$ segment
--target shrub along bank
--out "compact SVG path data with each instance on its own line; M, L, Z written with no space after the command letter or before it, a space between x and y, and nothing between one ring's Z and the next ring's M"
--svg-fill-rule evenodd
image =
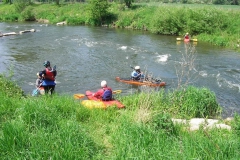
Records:
M100 8L97 0L90 3L83 3L59 5L47 4L42 4L38 5L34 4L22 7L14 5L0 5L0 21L19 21L48 19L50 23L55 24L58 22L65 21L70 25L102 25L112 27L128 28L132 29L147 30L150 32L158 34L175 35L183 36L187 31L191 34L193 38L196 38L200 41L204 41L209 42L215 45L228 47L239 50L240 40L239 32L240 33L239 25L240 21L239 16L240 10L229 7L217 7L213 5L173 5L169 4L147 5L134 4L130 9L125 7L125 5L112 2L113 3L101 3Z
M232 130L206 129L201 128L193 132L187 131L183 125L174 125L170 118L214 117L219 116L220 107L216 102L214 94L207 89L201 88L190 87L186 90L174 91L170 93L166 93L162 90L156 93L150 93L146 92L123 97L119 94L116 98L126 105L126 108L119 110L115 107L111 107L105 110L99 109L88 109L82 106L78 100L74 100L72 96L57 95L36 97L32 97L23 94L22 90L7 76L1 74L0 79L0 97L1 101L0 110L0 157L3 159L92 159L127 159L131 158L142 159L227 159L238 159L240 155L238 151L240 144L238 143L240 139L240 116L236 114L233 121L228 125L232 125Z

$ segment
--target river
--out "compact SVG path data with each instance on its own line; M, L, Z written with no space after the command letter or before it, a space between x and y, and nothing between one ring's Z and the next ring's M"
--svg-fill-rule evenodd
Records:
M115 90L121 89L125 95L133 93L140 88L115 81L116 76L125 77L129 77L132 70L130 66L140 65L143 71L146 69L152 73L156 77L160 78L168 84L164 89L172 89L176 88L180 80L186 81L189 77L188 83L200 87L205 87L209 88L216 94L218 102L224 109L223 115L228 116L233 116L234 112L240 113L240 54L236 52L209 44L201 42L186 44L180 41L176 42L176 37L151 34L144 31L138 31L97 27L81 26L60 26L36 23L0 23L0 32L4 33L35 29L35 33L26 33L19 35L0 37L0 73L6 73L10 70L14 72L13 78L22 88L26 94L30 94L34 88L37 72L44 69L43 64L44 60L49 60L52 66L56 64L58 73L56 81L56 92L60 94L67 94L72 95L76 93L83 93L87 90L95 91L99 88L101 80L107 80L108 84ZM188 64L194 61L194 66L187 77L180 78L180 73L184 63ZM191 57L186 56L189 51ZM187 74L188 72L184 69Z

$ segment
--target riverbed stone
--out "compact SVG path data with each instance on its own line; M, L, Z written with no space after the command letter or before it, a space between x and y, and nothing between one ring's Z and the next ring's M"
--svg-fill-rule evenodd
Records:
M65 21L61 22L59 22L55 25L59 25L57 26L62 25L67 25L67 22Z
M8 33L4 33L1 35L5 36L16 35L18 34L15 32L10 32Z
M19 34L21 34L31 32L35 32L37 30L33 29L28 30L20 31L19 30Z
M47 23L48 25L49 21L50 20L44 19L37 19L36 21L40 23Z
M224 129L231 130L231 126L228 125L223 123L219 123L219 120L215 119L196 118L193 118L189 120L181 119L174 119L173 117L172 122L175 124L179 124L186 125L186 128L188 128L188 130L192 131L199 130L200 127L203 127L203 129L211 129L215 128L220 129Z

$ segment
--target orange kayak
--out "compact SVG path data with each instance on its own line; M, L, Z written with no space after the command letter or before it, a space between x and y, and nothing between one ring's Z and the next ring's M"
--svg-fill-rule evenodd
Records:
M116 77L115 79L120 82L121 82L134 85L140 85L138 86L143 85L154 87L159 87L164 86L167 84L164 82L157 82L143 81L137 81L130 79L121 79L120 77Z
M90 108L103 108L103 109L107 108L111 106L115 106L120 109L121 108L125 108L125 107L122 103L117 100L103 101L99 99L95 98L97 97L91 96L94 94L90 91L86 91L86 95L88 99L89 100L84 100L81 102L85 107Z

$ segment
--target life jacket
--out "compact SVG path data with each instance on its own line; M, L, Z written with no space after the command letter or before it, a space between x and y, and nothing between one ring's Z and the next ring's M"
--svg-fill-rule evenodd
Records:
M46 72L45 79L48 80L54 81L55 79L54 73L52 72L53 71L48 68L46 68Z
M102 96L102 100L105 101L113 100L112 99L112 93L111 89L107 88L103 88L104 92Z
M144 75L140 73L142 72L135 71L133 71L131 75L131 79L135 81L138 81L144 78Z

